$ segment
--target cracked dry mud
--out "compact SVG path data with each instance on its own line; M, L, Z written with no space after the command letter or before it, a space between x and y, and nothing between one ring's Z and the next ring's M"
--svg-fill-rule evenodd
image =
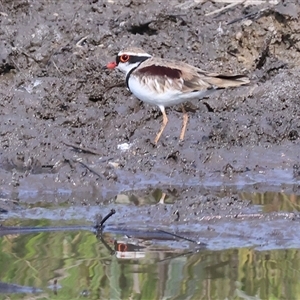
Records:
M238 5L219 14L205 16L224 5L208 2L195 4L191 1L182 2L138 1L73 1L7 0L1 2L0 54L1 92L1 149L0 178L2 199L13 199L23 203L49 202L58 201L94 205L116 201L115 195L135 192L136 198L150 196L157 187L167 193L167 198L178 200L197 197L210 205L216 215L235 214L250 204L234 195L239 191L278 191L285 187L287 193L299 193L299 133L300 129L299 78L300 41L299 4L286 1L257 13L264 7ZM120 49L132 45L140 47L157 56L182 60L206 70L221 72L243 73L251 78L251 85L239 88L220 91L201 101L186 103L190 118L184 142L178 140L182 117L179 106L167 109L169 122L157 147L152 142L160 126L161 116L159 108L142 103L126 90L123 74L102 69ZM228 190L235 200L222 207L225 197L215 195L219 201L206 201L219 189ZM248 14L252 17L227 24ZM197 207L192 206L191 216L198 212ZM174 217L170 212L168 222L174 222Z

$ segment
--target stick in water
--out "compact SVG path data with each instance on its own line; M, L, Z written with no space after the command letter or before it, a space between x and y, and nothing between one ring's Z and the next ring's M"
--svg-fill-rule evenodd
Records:
M111 209L111 210L102 220L99 224L96 224L95 229L98 230L103 227L104 224L107 220L108 219L113 215L116 213L115 209Z

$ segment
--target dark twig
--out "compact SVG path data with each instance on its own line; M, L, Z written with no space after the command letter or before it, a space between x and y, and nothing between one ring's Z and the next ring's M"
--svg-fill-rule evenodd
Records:
M54 295L57 295L57 288L58 290L57 283L57 279L54 279L53 288Z
M98 232L98 230L102 230L103 228L104 223L113 215L116 213L115 209L111 209L111 210L100 222L100 223L95 225L94 227Z
M171 235L171 236L184 240L194 243L198 245L205 246L207 246L207 244L202 242L198 242L194 240L178 235L174 233L169 232L162 230L157 230L160 232Z
M64 142L62 143L69 147L72 147L75 151L87 154L97 155L101 156L101 154L95 151L85 148L81 147L71 144Z
M252 12L246 15L235 19L227 23L227 25L230 25L241 21L245 19L249 19L256 20L260 18L265 15L265 14L270 12L270 8L265 8L258 10L259 11Z
M112 249L108 243L107 243L103 237L101 231L99 234L98 231L96 237L99 238L99 239L105 247L110 253L110 255L114 255L116 251Z
M104 177L102 175L95 171L84 163L80 161L75 161L77 162L83 166L92 173L100 178L104 179Z
M265 43L260 55L256 61L256 69L261 69L265 64L267 57L271 55L270 54L269 47L272 39L272 35L270 35L265 41Z
M28 58L32 59L34 61L38 64L39 62L32 56L25 52L25 51L22 50L20 51L21 53L22 54Z

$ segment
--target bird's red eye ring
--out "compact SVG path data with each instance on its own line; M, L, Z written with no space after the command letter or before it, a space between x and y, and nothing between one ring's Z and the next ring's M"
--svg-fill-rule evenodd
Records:
M125 54L124 54L120 56L120 61L123 63L127 62L129 59L129 55Z

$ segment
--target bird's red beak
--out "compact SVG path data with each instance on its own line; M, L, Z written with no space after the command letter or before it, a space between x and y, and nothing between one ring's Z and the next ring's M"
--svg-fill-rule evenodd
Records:
M106 67L109 69L115 69L113 68L117 67L117 63L115 62L111 62L109 63L108 63Z

